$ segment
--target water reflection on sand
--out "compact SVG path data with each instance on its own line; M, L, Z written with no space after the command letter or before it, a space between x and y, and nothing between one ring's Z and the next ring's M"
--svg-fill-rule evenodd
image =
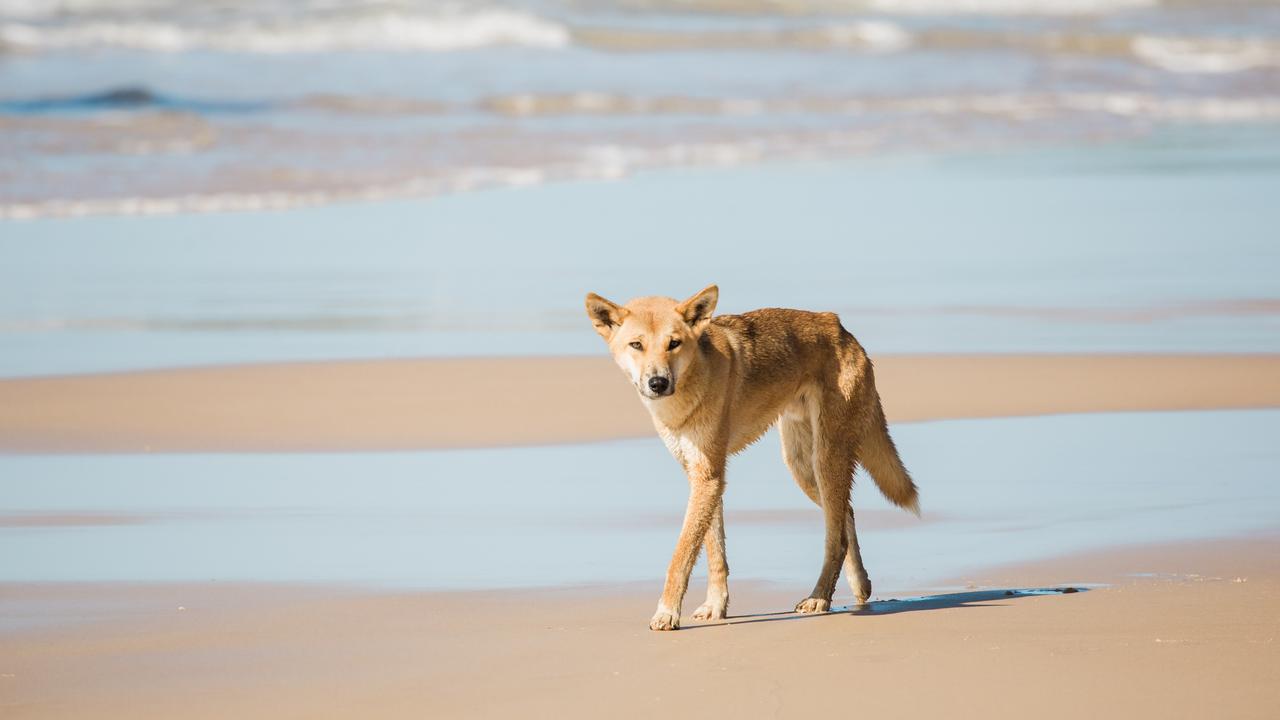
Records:
M656 439L590 445L471 451L369 454L0 457L0 581L291 581L434 588L533 586L659 580L683 512L685 482ZM922 490L925 517L919 522L889 508L868 481L856 486L855 505L863 515L861 547L879 591L921 588L972 569L1124 544L1228 536L1275 527L1280 515L1280 453L1273 441L1280 424L1280 410L1155 414L1126 414L940 422L896 427L893 433ZM806 585L817 568L822 540L820 516L787 478L773 436L733 460L726 502L729 549L735 576Z

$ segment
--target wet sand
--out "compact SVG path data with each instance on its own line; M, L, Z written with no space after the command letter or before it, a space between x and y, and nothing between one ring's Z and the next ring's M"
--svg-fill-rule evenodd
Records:
M596 441L652 435L648 418L622 374L604 357L432 359L245 365L0 381L0 451L26 453L362 451L501 446ZM1280 355L921 355L876 357L877 380L890 422L1120 411L1280 407Z
M327 717L600 717L727 715L753 717L839 711L885 717L957 716L1064 718L1099 716L1270 718L1280 701L1280 538L1271 537L1114 550L989 571L922 601L875 601L870 613L799 617L785 612L803 589L736 583L729 622L709 625L690 624L679 633L652 633L645 626L656 588L638 585L534 591L378 595L332 588L259 585L7 585L0 588L0 606L11 619L36 609L59 623L5 630L0 668L0 712L10 718ZM1069 587L1082 583L1109 583L1070 594L1023 591Z

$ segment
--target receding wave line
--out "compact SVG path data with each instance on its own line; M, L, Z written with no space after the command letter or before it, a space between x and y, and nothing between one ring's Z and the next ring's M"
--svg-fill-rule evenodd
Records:
M401 198L427 197L492 188L528 186L563 180L618 179L638 170L661 167L731 166L760 161L766 157L785 157L809 147L785 136L778 138L748 138L737 140L680 142L662 145L622 145L611 143L573 144L574 159L549 160L544 164L501 166L458 166L436 175L407 177L403 179L357 186L208 192L148 196L61 198L0 202L0 219L25 219L103 215L157 215L187 213L280 210L348 202L374 201ZM825 146L830 146L836 139L824 136Z
M0 197L0 218L19 219L67 216L276 210L348 202L429 197L488 188L528 186L567 180L614 179L652 168L734 166L767 161L800 161L837 157L853 157L902 150L994 149L1025 142L1140 135L1157 123L1242 123L1280 120L1280 97L1223 98L1179 97L1132 93L1077 93L759 100L773 114L769 102L787 102L808 112L846 112L857 121L834 123L787 122L780 114L767 126L722 122L713 126L689 126L683 139L637 127L626 132L530 131L523 123L495 124L486 132L451 136L448 155L422 154L413 136L375 148L363 134L345 141L327 133L290 135L291 149L302 154L344 152L350 142L369 155L368 164L335 173L315 173L266 153L256 129L221 140L205 138L177 148L182 152L198 152L213 141L233 160L212 177L193 175L152 183L149 174L133 176L133 184L104 192L96 174L56 171L32 179L32 188L17 196ZM671 111L681 108L682 98L649 99L602 95L499 98L491 102L515 114ZM51 124L66 133L67 118L21 118L30 135L43 133L31 123ZM146 127L135 134L144 139L155 133L151 113L132 116ZM87 125L88 140L66 137L59 142L93 145L99 129ZM746 106L729 99L719 109L741 114ZM707 113L710 100L690 99L691 108ZM170 135L185 126L159 128ZM115 125L112 138L123 130Z
M1225 122L1280 120L1280 97L1182 97L1135 93L999 94L908 96L823 96L772 98L709 98L685 96L640 96L591 92L556 94L519 94L490 97L480 102L480 107L492 112L514 116L597 115L698 115L721 116L807 114L851 115L871 113L945 115L971 114L1009 117L1013 119L1053 116L1065 112L1083 112L1174 121Z

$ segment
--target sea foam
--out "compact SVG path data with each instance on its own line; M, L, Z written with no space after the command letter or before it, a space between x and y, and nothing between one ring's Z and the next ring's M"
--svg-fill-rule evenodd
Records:
M1080 15L1101 14L1159 6L1159 0L869 0L868 5L873 10L890 13L948 15L959 14L1017 15Z
M1192 38L1138 36L1132 42L1132 50L1135 56L1144 62L1170 72L1200 74L1232 73L1270 66L1280 66L1280 46L1260 39Z
M241 20L225 26L188 24L157 20L99 20L63 25L11 21L0 25L0 48L24 51L112 48L159 52L202 50L254 53L312 53L342 51L452 51L503 45L539 48L558 48L570 44L569 30L558 23L520 11L495 9L470 12L447 12L416 14L387 11L349 16L320 17L279 22Z

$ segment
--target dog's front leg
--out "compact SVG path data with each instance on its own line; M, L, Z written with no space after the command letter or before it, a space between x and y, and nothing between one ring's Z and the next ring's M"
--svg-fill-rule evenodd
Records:
M706 601L692 614L695 620L717 620L726 618L729 599L728 586L728 567L725 546L725 535L723 519L723 499L717 502L711 519L711 523L704 538L704 548L706 552L708 573L708 584Z
M667 572L664 590L650 625L651 630L674 630L679 628L681 608L690 575L724 491L724 465L721 459L713 464L704 462L689 465L690 496L681 532Z

